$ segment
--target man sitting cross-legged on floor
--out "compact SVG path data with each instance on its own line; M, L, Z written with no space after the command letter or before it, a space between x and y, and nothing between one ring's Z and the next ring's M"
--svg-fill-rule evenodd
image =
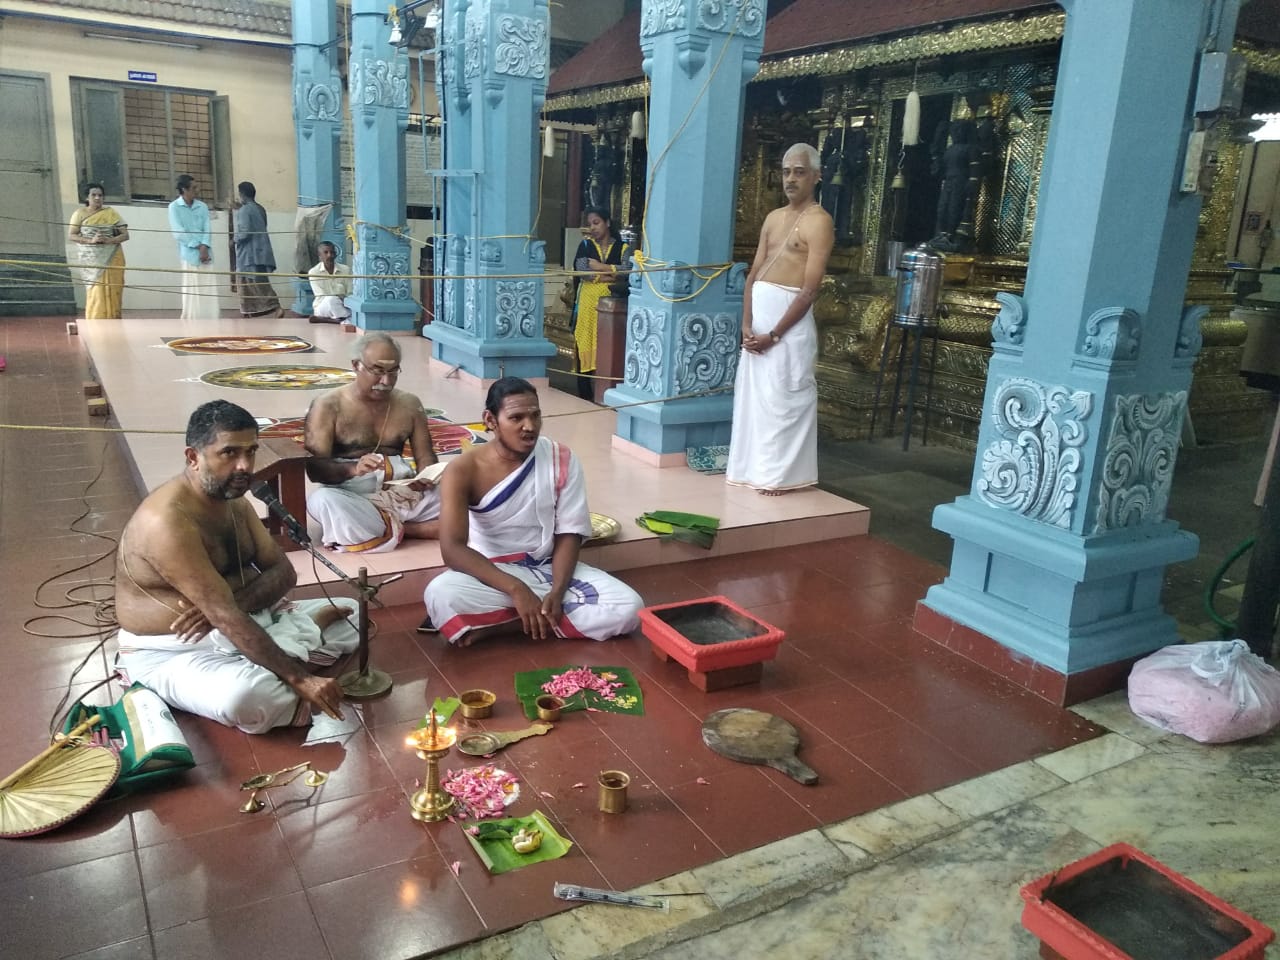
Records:
M288 602L285 597L295 584L296 572L243 496L248 491L258 445L256 420L244 409L220 399L203 405L192 414L187 428L184 472L150 493L126 525L119 544L115 607L120 627L117 666L128 682L144 683L170 705L255 734L280 726L309 724L313 707L339 719L342 693L335 680L314 676L310 670L330 665L358 646L358 635L348 618L358 607L353 599Z
M570 449L541 435L541 413L536 389L524 379L506 376L489 387L483 421L493 440L464 452L442 476L440 538L443 561L451 568L430 581L424 595L428 618L450 642L465 646L494 632L521 632L538 640L553 636L604 639L636 629L642 598L617 578L578 561L581 542L591 534L583 471Z
M387 552L407 538L436 538L440 499L433 483L421 479L406 485L387 486L387 481L412 478L417 470L402 454L407 439L418 470L437 462L423 405L415 395L394 388L402 366L400 345L384 332L368 332L353 343L354 380L315 399L305 420L304 443L311 456L306 462L307 477L320 485L307 495L307 512L319 527L312 538L343 552Z

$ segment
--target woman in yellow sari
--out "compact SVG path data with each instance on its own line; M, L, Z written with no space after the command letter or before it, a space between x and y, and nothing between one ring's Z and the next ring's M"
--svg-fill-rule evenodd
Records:
M113 208L104 205L104 187L98 183L89 183L86 204L72 214L68 236L70 262L77 266L86 285L85 319L116 319L122 316L125 259L122 244L130 238L127 225Z

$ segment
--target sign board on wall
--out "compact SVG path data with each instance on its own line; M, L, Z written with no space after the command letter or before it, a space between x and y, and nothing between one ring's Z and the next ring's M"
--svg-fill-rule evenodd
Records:
M127 79L131 81L149 82L153 83L157 82L157 74L153 72L137 70L128 70Z

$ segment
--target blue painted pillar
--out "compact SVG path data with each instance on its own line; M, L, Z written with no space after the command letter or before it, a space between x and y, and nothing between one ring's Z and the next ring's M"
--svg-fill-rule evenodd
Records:
M1001 294L971 493L935 510L934 526L955 538L951 574L928 592L924 605L1068 679L1121 662L1177 641L1176 624L1161 608L1160 595L1165 565L1195 556L1199 541L1165 516L1204 308L1183 306L1201 199L1180 189L1201 45L1230 50L1239 0L1061 0L1067 19L1025 295Z
M353 0L349 79L355 185L356 249L353 259L354 293L347 301L354 323L363 330L411 330L419 309L411 294L409 241L393 231L406 227L405 131L408 123L409 90L407 52L389 43L390 25L386 23L388 4L383 0Z
M297 147L298 206L314 206L328 202L334 205L320 237L342 246L340 144L343 109L341 81L337 66L336 6L329 0L293 0L292 10L293 56L293 110ZM295 297L291 310L303 316L310 315L313 299L309 282L304 279L294 279Z
M624 383L605 393L605 402L615 406L733 385L736 367L746 264L737 264L713 277L704 265L727 262L731 254L745 83L758 71L766 17L764 0L740 0L734 3L672 3L667 0L643 0L640 39L644 71L651 79L647 213L642 247L647 259L674 269L631 276ZM616 435L659 455L684 453L687 446L728 443L731 428L732 396L729 392L710 397L653 403L618 410Z
M549 12L547 0L446 0L437 70L444 120L445 158L445 236L443 256L436 261L443 266L443 308L425 333L433 341L433 356L486 381L503 376L546 377L546 362L557 350L543 335L543 276L546 244L533 239L539 150L538 119L544 101L549 68Z

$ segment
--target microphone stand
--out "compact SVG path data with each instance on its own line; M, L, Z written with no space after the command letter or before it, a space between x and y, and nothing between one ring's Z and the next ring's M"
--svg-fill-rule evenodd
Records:
M282 524L290 539L308 552L332 571L345 583L355 591L358 601L357 631L359 640L358 651L358 669L340 675L338 682L346 699L359 701L379 697L389 692L394 684L389 674L369 666L369 605L382 587L403 578L403 573L392 574L374 584L369 581L366 567L360 566L354 580L312 545L309 537L302 536L294 524Z

